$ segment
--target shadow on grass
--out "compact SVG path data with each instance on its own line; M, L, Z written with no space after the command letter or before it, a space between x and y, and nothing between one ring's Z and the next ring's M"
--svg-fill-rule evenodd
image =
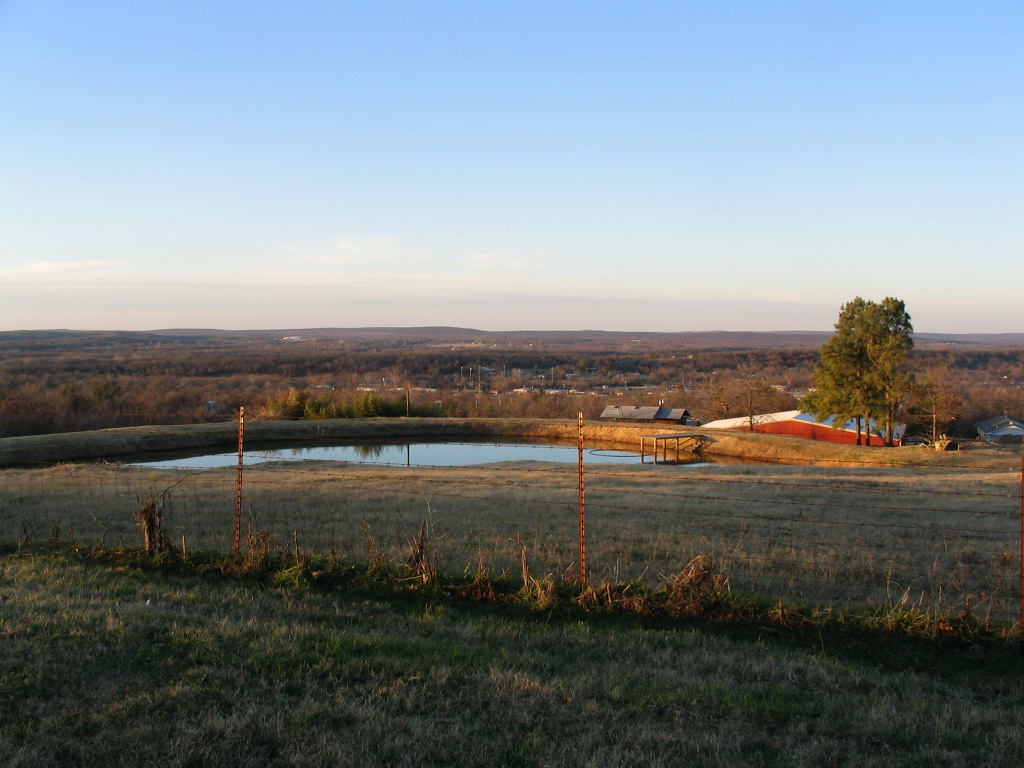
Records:
M770 645L890 671L911 671L948 678L1018 679L1024 672L1024 634L1019 626L991 625L971 616L945 616L880 606L869 611L821 612L733 593L709 560L696 559L660 587L652 588L642 583L611 584L583 587L577 582L527 576L524 583L495 577L485 569L454 576L424 567L413 558L397 564L370 559L367 564L332 558L323 561L306 558L301 551L238 561L215 553L192 553L187 558L170 549L152 557L136 550L108 550L55 547L7 548L0 551L3 556L66 559L101 567L130 567L157 581L225 580L246 582L256 589L297 590L336 596L340 599L373 599L399 614L421 615L424 609L441 605L461 616L496 614L521 621L566 624L584 622L605 632L684 629L733 641Z

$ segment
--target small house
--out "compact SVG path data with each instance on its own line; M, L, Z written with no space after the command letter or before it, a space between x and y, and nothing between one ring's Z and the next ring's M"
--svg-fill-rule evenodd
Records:
M990 443L1019 443L1024 441L1024 423L1015 420L1003 415L974 424L978 432L978 438Z

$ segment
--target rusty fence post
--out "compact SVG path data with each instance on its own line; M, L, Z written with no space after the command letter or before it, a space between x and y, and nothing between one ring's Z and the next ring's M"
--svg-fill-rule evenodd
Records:
M243 475L244 449L244 407L240 407L238 425L238 457L236 487L236 502L234 536L234 558L237 563L240 558L240 540L242 509Z
M584 444L583 426L584 418L583 413L579 413L578 426L578 482L579 504L579 542L580 576L581 587L585 588L588 580L586 543L585 508Z

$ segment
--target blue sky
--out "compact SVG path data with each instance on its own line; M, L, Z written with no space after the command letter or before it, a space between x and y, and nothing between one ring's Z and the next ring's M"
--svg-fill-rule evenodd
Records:
M313 2L0 0L0 330L39 328L114 329L452 325L489 329L726 330L828 330L845 300L895 295L905 301L919 332L1022 332L1024 267L1024 5L1018 2L505 2L480 0Z

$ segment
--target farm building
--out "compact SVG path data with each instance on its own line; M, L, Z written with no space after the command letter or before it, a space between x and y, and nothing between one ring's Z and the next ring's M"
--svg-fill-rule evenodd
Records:
M1004 415L999 417L992 418L975 424L980 439L990 443L1015 443L1024 441L1024 423L1015 420Z
M686 409L679 408L673 409L660 406L630 406L610 405L605 408L599 417L603 419L624 422L653 423L664 423L696 426L700 423L692 417Z
M856 444L857 438L857 423L852 420L838 427L834 426L833 420L820 421L811 415L796 410L757 415L753 416L753 431L758 432L793 436L835 443ZM721 429L750 430L751 421L750 417L739 417L708 422L702 426L708 429ZM873 422L869 426L869 441L865 444L882 446L886 443L881 425ZM894 431L894 439L897 443L901 441L906 428L906 424L897 424ZM864 427L862 423L862 444L864 440Z

